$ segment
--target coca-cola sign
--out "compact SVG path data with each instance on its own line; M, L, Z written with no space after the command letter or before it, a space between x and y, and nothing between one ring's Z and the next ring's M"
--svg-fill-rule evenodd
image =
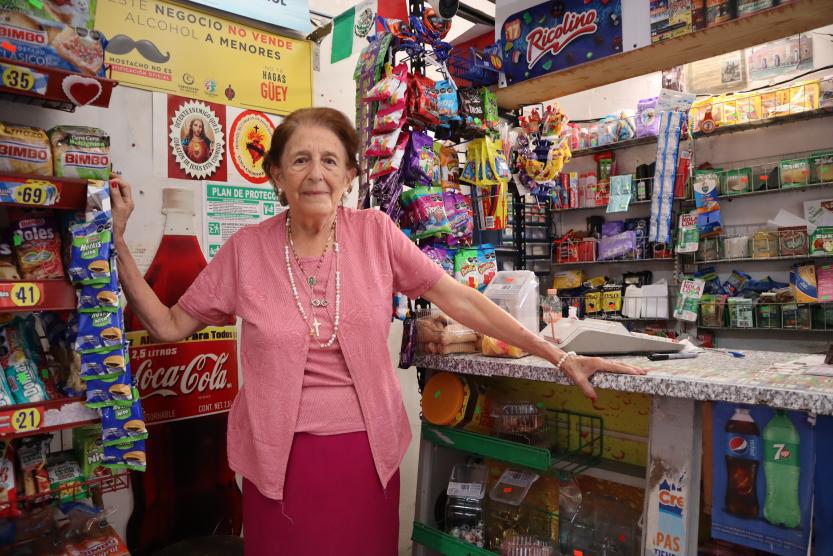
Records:
M238 380L236 327L208 327L182 342L169 344L153 344L146 332L129 333L128 338L131 342L130 357L136 383L140 393L147 423L157 423L178 420L228 411L239 389Z
M514 83L595 60L622 51L622 17L621 0L611 0L607 2L588 2L584 0L566 0L558 2L546 2L526 8L505 18L501 26L503 66L508 84Z

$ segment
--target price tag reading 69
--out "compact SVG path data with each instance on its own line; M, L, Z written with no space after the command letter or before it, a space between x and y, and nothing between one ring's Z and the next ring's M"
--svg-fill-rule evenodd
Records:
M20 204L35 206L48 206L54 204L57 196L57 189L54 184L43 180L27 180L27 181L15 187L13 196L15 201Z

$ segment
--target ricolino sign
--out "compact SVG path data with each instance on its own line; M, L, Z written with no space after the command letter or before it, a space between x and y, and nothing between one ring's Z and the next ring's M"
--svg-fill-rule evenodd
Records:
M622 51L622 31L621 0L587 3L583 0L566 0L561 2L547 2L514 14L507 19L502 27L501 34L503 45L504 67L509 84L604 57Z

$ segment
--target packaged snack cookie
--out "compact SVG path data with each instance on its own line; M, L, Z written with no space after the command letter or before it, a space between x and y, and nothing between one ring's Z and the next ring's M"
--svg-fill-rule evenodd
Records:
M123 345L123 314L119 308L116 312L107 311L87 312L79 314L78 334L75 345L75 349L82 354L97 351L110 351Z
M104 465L109 468L114 469L128 469L138 471L145 471L146 465L145 440L136 440L132 442L113 445L104 447Z
M65 277L61 257L61 238L51 214L41 211L10 211L12 241L23 280L34 280L59 279Z
M73 451L76 459L80 464L83 476L88 480L101 475L106 471L101 464L104 457L103 449L102 428L98 425L79 427L73 430ZM102 413L107 410L112 408L103 408Z
M47 466L48 477L50 484L50 489L54 491L59 491L59 502L67 502L77 500L88 497L88 489L85 484L85 478L78 462L73 459L70 454L61 452L61 453L50 455Z
M0 442L0 517L9 517L11 518L19 516L20 512L17 505L17 493L16 476L14 462L14 452L10 441Z
M0 122L0 172L47 176L52 175L52 157L47 135L42 129Z
M18 349L10 354L8 366L4 370L9 389L16 403L21 404L44 401L48 399L44 385L39 376L37 367L22 349Z
M94 379L106 380L115 378L126 372L127 368L127 350L123 347L107 352L97 352L81 354L81 380L86 381Z
M72 178L105 180L109 179L111 171L110 152L110 138L106 132L97 128L81 126L57 126L47 132L52 150L55 176Z
M144 440L149 436L144 419L141 403L137 401L128 407L102 407L102 432L101 436L104 446L108 446L129 443L139 440Z
M84 313L103 311L115 312L120 307L118 274L116 269L115 260L111 260L110 267L110 282L103 284L90 284L82 286L79 292L78 303L78 311Z
M112 245L111 224L106 213L98 213L93 221L75 226L71 229L72 239L70 262L68 273L71 281L76 284L108 284L111 280L111 259Z
M138 400L138 392L131 385L132 380L129 372L125 372L114 378L104 379L95 378L86 382L87 389L86 406L92 409L108 407L129 407Z
M410 132L410 142L406 151L405 166L405 178L408 183L412 185L419 185L430 186L432 181L434 162L433 141L430 136L422 132L416 131Z

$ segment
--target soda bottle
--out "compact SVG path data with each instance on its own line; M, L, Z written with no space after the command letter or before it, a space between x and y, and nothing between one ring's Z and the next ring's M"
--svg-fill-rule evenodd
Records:
M799 456L800 438L799 434L786 412L779 409L763 430L764 452L763 464L766 481L766 493L764 511L764 518L772 524L792 528L800 527L801 513L798 496L800 473L800 460Z
M725 508L727 512L740 517L751 518L757 518L759 514L759 504L756 487L758 468L760 456L760 432L748 409L736 408L731 418L727 423L725 428L726 436L726 448L725 459L727 470L727 480L725 500Z
M146 445L147 473L133 473L134 510L128 523L127 540L132 555L141 556L182 540L217 534L239 535L242 524L242 499L236 484L234 472L228 466L226 452L227 412L189 419L150 425L150 437ZM195 234L194 221L194 191L185 189L164 188L162 213L166 215L164 232L145 279L162 302L169 307L175 304L207 264ZM144 327L128 306L125 315L125 326L128 331L140 330ZM235 339L222 346L232 362L237 359ZM227 324L233 325L236 321L232 317Z

